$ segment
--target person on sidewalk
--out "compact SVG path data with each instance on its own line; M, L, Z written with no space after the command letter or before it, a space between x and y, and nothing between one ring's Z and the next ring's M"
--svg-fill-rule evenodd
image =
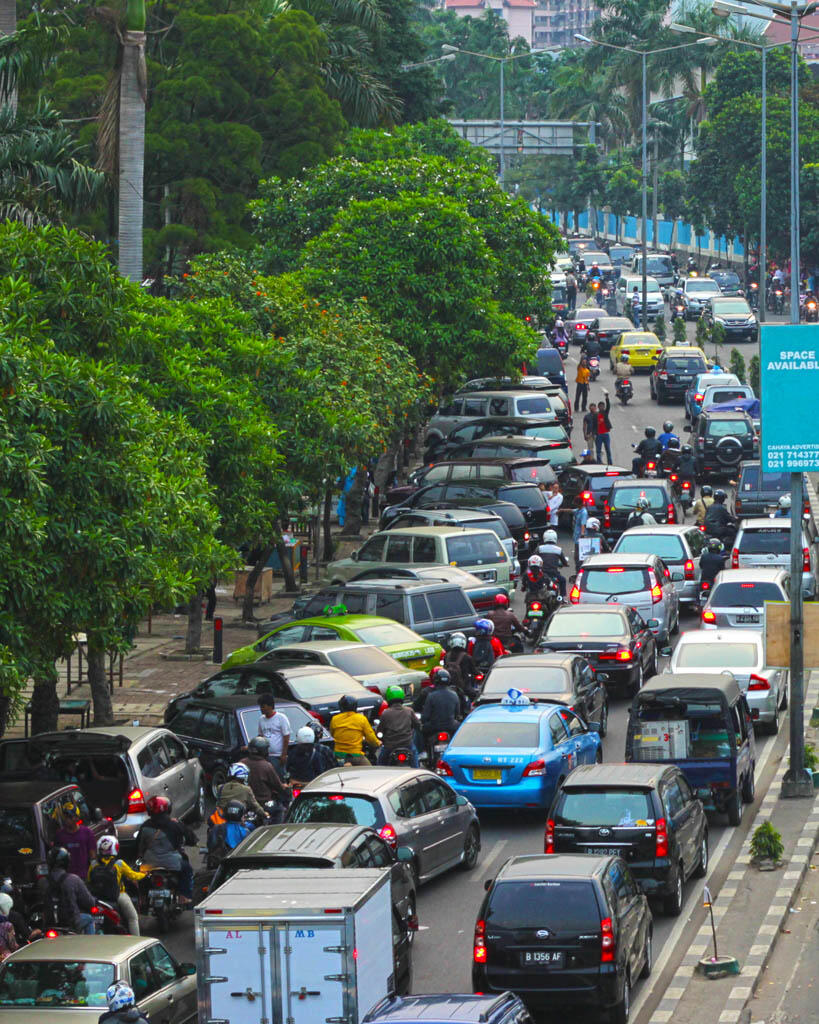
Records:
M144 872L135 871L126 862L119 858L119 842L116 837L106 835L99 838L97 845L97 858L90 864L87 881L89 889L94 896L116 906L129 933L135 936L140 936L139 916L125 887L126 879L136 884L147 876Z
M339 712L332 716L330 723L330 731L334 739L336 760L341 763L370 766L371 762L364 752L364 744L376 751L382 746L366 717L357 711L357 700L349 695L343 695L338 702Z
M55 832L55 845L67 849L70 857L69 871L81 878L86 878L90 864L97 854L97 840L92 830L82 823L80 810L76 803L70 800L63 804L60 811L64 825Z
M582 421L584 439L589 449L594 448L597 428L597 404L593 402L588 405L588 411L584 416Z
M610 410L610 401L608 389L603 388L605 403L598 403L597 412L597 421L595 439L595 451L598 463L602 463L601 453L605 446L608 466L612 464L612 457L610 439L610 434L612 427L609 416Z
M206 606L205 617L205 621L213 621L217 601L216 584L216 579L214 576L211 580L206 590L206 598L207 602Z
M291 731L288 718L283 714L275 710L275 700L272 694L264 694L259 698L258 703L262 714L259 721L258 735L265 737L269 744L269 758L280 777L284 777Z
M578 366L576 376L575 411L586 411L590 378L591 378L591 372L589 368L587 359L582 357Z

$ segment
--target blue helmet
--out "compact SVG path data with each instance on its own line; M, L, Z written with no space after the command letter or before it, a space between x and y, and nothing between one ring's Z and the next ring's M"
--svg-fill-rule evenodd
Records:
M238 762L231 765L228 772L228 776L241 782L247 782L250 774L247 766L240 762Z
M133 991L127 984L122 981L117 981L107 989L106 995L109 1011L115 1012L135 1005L135 995Z
M482 635L491 635L494 631L494 623L490 620L482 618L475 621L475 628L478 633Z

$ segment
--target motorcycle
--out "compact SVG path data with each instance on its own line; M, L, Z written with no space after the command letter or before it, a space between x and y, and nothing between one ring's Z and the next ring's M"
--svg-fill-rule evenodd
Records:
M784 288L781 286L774 286L769 297L769 309L775 313L781 315L784 311Z
M641 475L643 478L650 479L656 479L661 475L658 462L656 459L652 458L647 460L643 463Z
M558 335L553 333L551 338L552 344L559 352L562 358L566 357L568 351L569 343L568 336L564 335Z
M598 379L600 371L600 363L599 356L593 355L588 357L588 364L590 372L590 379L592 382Z
M526 600L526 610L522 622L526 639L535 646L540 639L546 623L551 616L563 602L557 580L551 577L547 577L542 590L528 594Z
M815 299L808 299L804 305L804 316L805 322L819 322L819 305Z
M615 394L623 406L626 406L633 396L633 385L630 378L618 378L615 384Z
M139 882L139 910L141 914L155 916L158 931L162 934L167 933L171 921L180 915L184 908L179 899L179 873L165 868L154 868L142 866L147 876Z
M705 580L701 580L698 585L697 600L697 604L700 611L704 608L710 595L712 585L711 581Z
M749 304L752 310L758 310L759 306L759 285L757 281L752 281L749 286L748 291L748 298Z
M427 766L429 770L435 771L450 741L450 733L442 731L432 734L427 737L426 746Z
M688 479L682 479L677 472L673 470L667 474L667 478L671 484L672 492L679 500L684 512L693 506L692 486L692 481Z
M670 303L671 315L672 322L678 319L682 319L684 321L686 318L686 307L681 297L677 294L672 299Z

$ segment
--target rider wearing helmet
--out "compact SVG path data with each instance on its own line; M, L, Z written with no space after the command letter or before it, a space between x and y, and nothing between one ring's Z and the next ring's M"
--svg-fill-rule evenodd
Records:
M494 631L494 623L488 619L482 618L475 621L476 637L470 638L466 651L471 655L477 670L484 672L493 664L496 658L504 656L506 651L499 639L493 635Z
M523 589L526 594L532 593L537 594L541 592L546 582L546 576L543 570L543 558L538 554L533 554L528 558L526 570L522 578L522 583Z
M228 772L228 779L219 789L216 803L223 816L225 809L230 801L238 801L242 803L246 810L254 813L264 819L266 815L264 808L256 798L249 783L250 775L249 767L242 760L230 765Z
M411 708L404 703L406 696L402 688L393 684L388 687L384 695L389 707L381 714L380 723L383 744L378 757L379 764L386 765L392 752L398 749L404 749L410 752L411 767L418 767L418 760L413 741L416 725L415 715Z
M147 874L133 870L124 860L119 858L119 841L115 836L102 835L97 842L97 856L88 869L88 888L95 897L117 906L121 917L131 935L140 935L139 918L132 901L125 888L125 880L138 884Z
M680 454L677 464L677 472L681 481L689 481L690 485L690 497L694 497L696 474L696 462L691 444L683 444L680 450Z
M716 576L725 566L727 553L721 540L712 536L707 543L707 548L700 557L700 583L707 583L712 584Z
M69 871L70 863L70 852L63 847L53 847L49 852L47 861L49 869L48 880L48 888L58 905L57 923L73 930L79 934L94 935L95 931L91 910L94 905L94 900L85 883L80 877Z
M579 565L589 556L595 554L606 553L610 551L610 547L601 533L601 525L600 520L596 517L589 517L586 523L586 532L584 536L578 543L579 551L578 550Z
M288 767L293 785L300 788L324 772L336 766L335 757L325 744L317 742L317 729L321 733L321 728L317 722L315 725L304 725L297 731L295 743L291 745L288 760Z
M774 513L774 517L787 518L791 518L791 496L788 494L783 494L778 500L776 513Z
M461 702L456 692L451 686L451 677L447 669L441 669L434 675L434 686L425 700L422 712L422 728L424 736L427 740L432 736L440 732L454 733L461 714Z
M508 596L504 593L495 595L493 608L485 616L493 621L495 636L508 647L507 641L517 634L522 636L522 626L514 612L510 609Z
M630 514L626 523L626 530L635 527L651 525L656 525L656 518L648 511L649 503L647 497L639 496L635 503L635 508Z
M224 821L211 827L208 832L207 839L207 847L208 851L207 866L211 869L216 869L223 860L253 829L254 825L245 819L246 809L244 804L241 800L231 799L224 807Z
M249 777L247 781L254 797L262 805L274 800L281 800L286 801L289 795L289 789L282 781L278 773L269 760L269 740L263 736L255 736L248 743L248 754L238 762L248 769Z
M725 490L717 489L714 493L714 502L708 509L705 516L705 532L710 536L719 538L727 546L731 542L736 530L736 522L726 507L725 503L727 496Z
M566 581L560 571L562 567L568 566L568 560L559 545L556 530L547 528L543 535L543 542L538 548L538 555L541 559L544 573L557 582L561 596L565 598L566 588Z
M714 503L712 488L709 484L703 484L700 489L700 496L695 503L693 508L696 524L700 526L704 525L706 515L708 508Z
M375 751L382 745L366 717L357 711L357 700L353 697L346 694L338 701L339 711L331 718L330 729L334 739L335 755L338 762L356 765L371 765L370 761L364 753L363 748L365 743Z
M629 378L632 374L632 370L628 353L624 353L619 358L617 362L614 366L614 370L616 378Z
M106 995L108 1010L99 1017L98 1024L149 1024L148 1019L137 1007L135 993L124 981L120 980L111 985L107 990Z
M467 651L467 639L464 633L456 632L450 635L447 644L447 650L444 661L444 666L450 673L454 686L469 699L473 699L476 693L475 679L476 673L475 663L471 655Z
M168 798L161 796L153 796L147 802L148 817L139 830L138 843L138 856L147 870L156 867L179 873L179 898L181 903L189 905L193 887L193 869L184 851L184 845L197 845L197 835L187 826L171 816L172 806Z
M663 425L663 430L658 439L661 442L663 449L668 447L669 442L672 438L676 439L679 445L679 437L674 433L672 421L665 421Z
M590 449L586 448L582 450L580 463L581 465L588 464L597 464L594 456Z
M654 427L645 427L645 436L635 448L636 454L632 464L632 469L635 475L642 476L646 462L657 459L662 449L662 442L656 437L656 433Z

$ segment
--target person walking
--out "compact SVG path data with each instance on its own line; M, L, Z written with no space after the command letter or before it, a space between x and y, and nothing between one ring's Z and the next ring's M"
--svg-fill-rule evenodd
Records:
M570 269L566 275L567 306L569 311L573 311L576 307L577 293L577 280L573 272Z
M591 373L589 368L587 359L582 357L578 366L576 377L575 410L580 411L586 411L589 385Z
M555 530L558 530L559 520L559 511L563 503L563 497L559 482L555 481L551 486L551 490L547 499L548 513L548 525Z
M609 417L610 407L610 400L608 390L603 388L603 394L605 398L605 403L598 403L597 410L597 419L595 439L595 450L598 463L602 463L601 456L602 450L605 446L608 466L612 464L612 457L610 440L611 424Z
M597 404L593 402L588 405L588 411L583 418L583 433L586 444L590 449L594 447L596 438L597 428Z

